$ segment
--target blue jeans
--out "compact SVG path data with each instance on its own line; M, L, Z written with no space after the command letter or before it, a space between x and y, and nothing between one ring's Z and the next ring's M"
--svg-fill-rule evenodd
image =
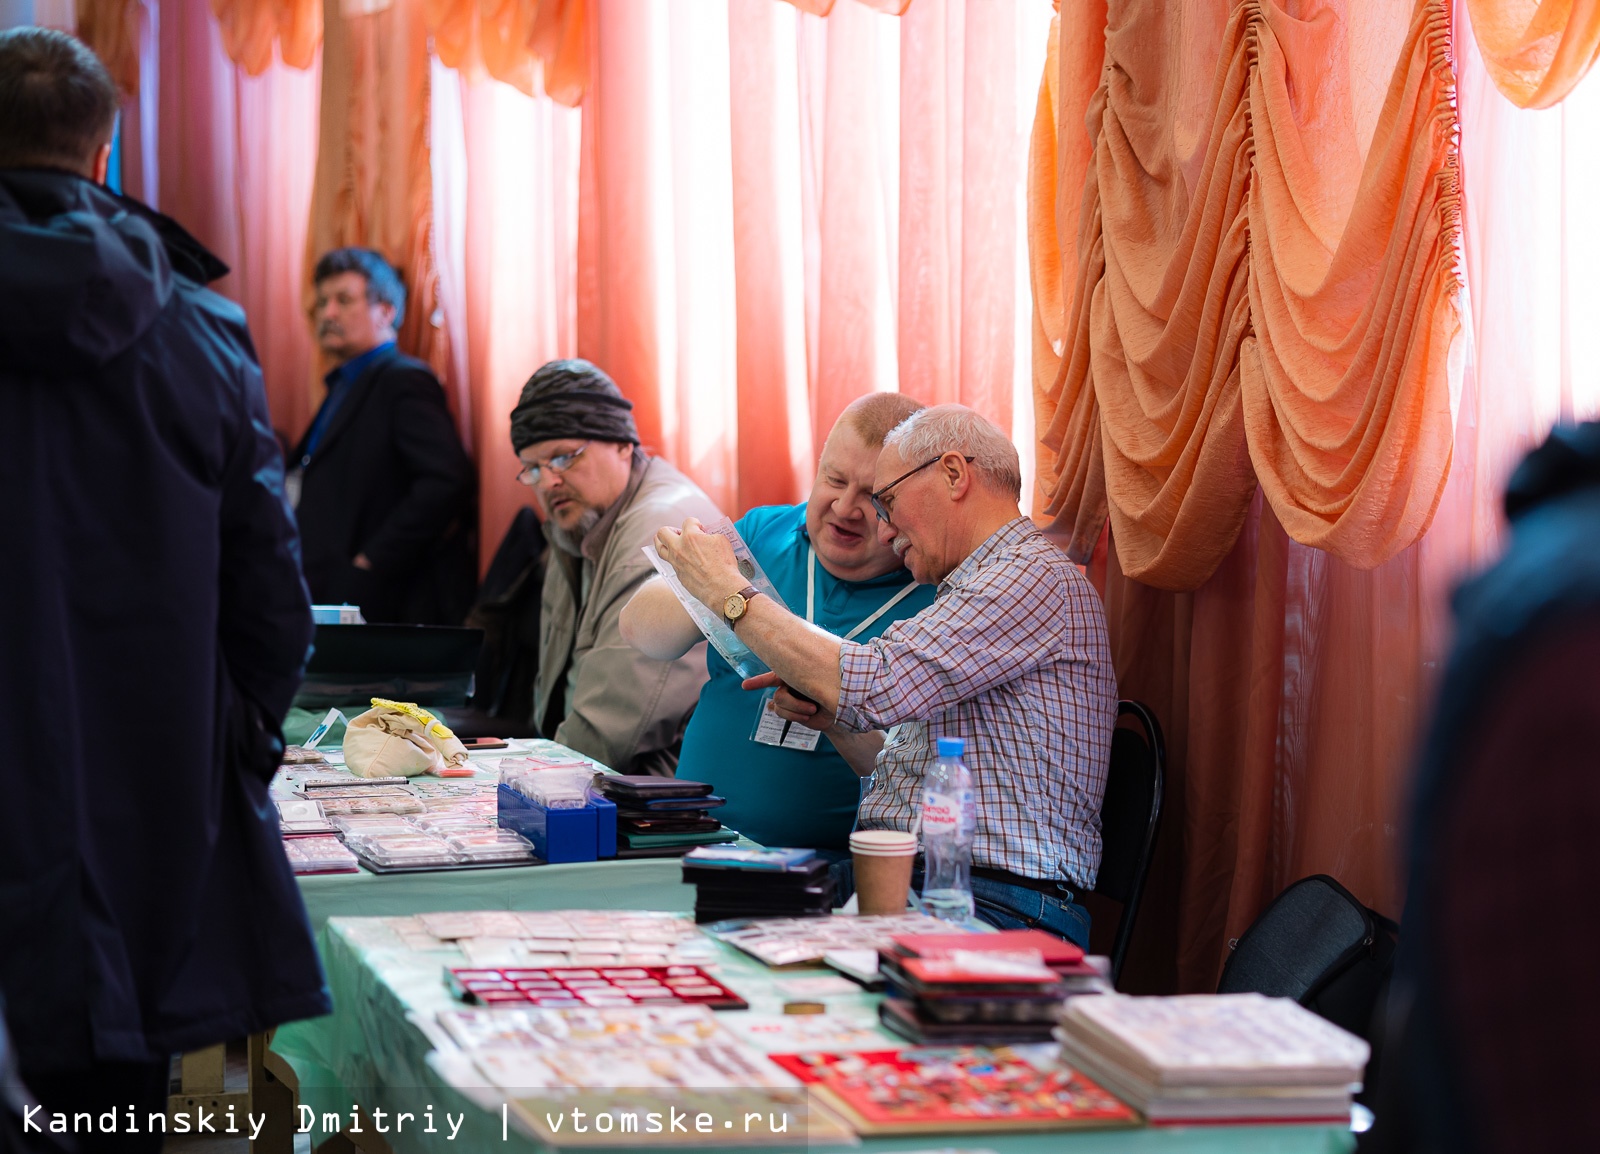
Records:
M1084 907L1072 900L1071 892L1062 887L1059 895L1044 894L1021 886L975 877L971 881L976 918L1000 929L1036 928L1074 943L1087 950L1089 946L1090 915Z

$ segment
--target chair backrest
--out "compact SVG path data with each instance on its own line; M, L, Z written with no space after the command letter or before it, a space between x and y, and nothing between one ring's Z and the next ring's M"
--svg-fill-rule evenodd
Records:
M1106 790L1101 812L1102 858L1094 892L1121 903L1122 910L1111 954L1113 983L1117 982L1131 937L1151 861L1163 800L1165 753L1161 729L1153 713L1141 703L1126 700L1118 702L1118 719L1129 718L1135 723L1134 729L1119 725L1113 732Z

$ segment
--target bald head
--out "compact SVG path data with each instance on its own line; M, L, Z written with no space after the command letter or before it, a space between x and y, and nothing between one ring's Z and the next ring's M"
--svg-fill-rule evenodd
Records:
M892 549L878 539L870 498L878 454L888 433L923 406L913 399L894 393L873 393L852 402L839 416L823 447L806 511L807 531L820 562L834 576L844 580L870 580L902 567Z
M889 433L914 413L924 408L922 403L899 393L872 393L851 402L841 414L835 425L835 431L842 425L852 428L866 445L872 448L881 448Z

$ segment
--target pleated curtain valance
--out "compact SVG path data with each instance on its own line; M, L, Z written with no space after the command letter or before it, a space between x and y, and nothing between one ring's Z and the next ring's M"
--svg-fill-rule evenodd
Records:
M1472 26L1486 69L1499 92L1520 108L1536 109L1549 108L1563 100L1591 69L1600 53L1600 0L1466 0Z
M1347 46L1349 2L1282 5L1271 0L1186 0L1159 5L1116 0L1108 6L1097 85L1083 105L1084 79L1068 69L1095 66L1081 44L1057 50L1038 113L1029 203L1037 305L1035 379L1048 510L1075 559L1087 560L1108 516L1123 572L1141 582L1176 591L1200 586L1234 545L1257 484L1291 537L1363 568L1376 567L1424 533L1447 478L1453 433L1447 360L1458 325L1458 180L1448 6L1441 0L1418 2L1369 134L1361 132ZM1089 135L1086 154L1073 119L1080 110Z
M442 63L471 75L486 74L530 96L543 92L560 104L575 108L581 101L589 78L589 51L584 0L422 0L435 52Z
M230 58L251 76L260 76L273 63L275 47L286 65L303 70L312 67L323 39L323 8L320 0L211 0L211 7L219 22L224 49Z
M435 54L447 66L474 75L487 75L531 96L543 93L562 104L575 108L581 101L588 82L590 62L586 0L343 0L339 8L346 15L368 15L396 4L419 3ZM324 36L322 0L211 0L228 56L251 75L260 75L272 64L275 49L285 64L302 69L311 67ZM80 12L86 13L80 33L106 60L118 82L130 93L138 89L136 0L80 0ZM912 0L854 0L869 8L899 16ZM802 11L826 17L837 0L788 0Z

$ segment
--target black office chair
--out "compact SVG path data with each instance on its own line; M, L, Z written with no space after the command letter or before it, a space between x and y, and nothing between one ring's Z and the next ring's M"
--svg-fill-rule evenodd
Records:
M1136 920L1152 857L1163 798L1165 751L1161 729L1151 709L1138 702L1123 700L1118 703L1119 726L1113 731L1106 790L1101 812L1102 858L1094 892L1121 904L1122 909L1110 956L1113 986L1118 983ZM1132 717L1139 729L1123 727L1120 720Z

